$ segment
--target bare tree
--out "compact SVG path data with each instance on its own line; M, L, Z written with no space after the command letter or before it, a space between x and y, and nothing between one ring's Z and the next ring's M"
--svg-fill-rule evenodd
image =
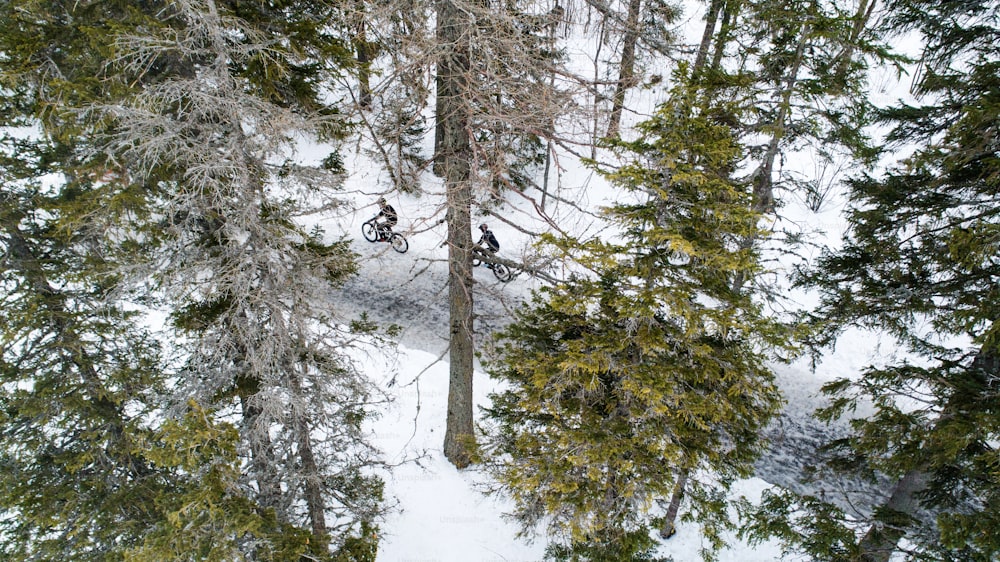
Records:
M142 283L154 278L158 296L170 307L185 360L184 379L173 396L181 406L191 399L238 417L249 464L245 477L246 493L276 512L283 523L304 526L312 532L311 548L320 553L335 546L379 514L378 481L364 470L375 461L373 449L365 443L359 426L376 391L342 352L356 338L326 311L327 291L352 272L354 257L344 242L326 242L320 232L307 232L295 222L301 214L334 201L320 186L338 184L338 177L321 169L306 169L286 161L294 149L289 140L294 134L338 127L338 120L303 107L271 103L233 69L252 60L288 65L290 55L268 34L221 9L214 0L181 0L163 15L169 25L155 33L122 36L118 43L121 58L116 61L126 76L139 76L167 57L186 71L163 77L126 103L94 108L113 119L117 127L106 149L154 188L155 228L162 244L153 263L134 273Z

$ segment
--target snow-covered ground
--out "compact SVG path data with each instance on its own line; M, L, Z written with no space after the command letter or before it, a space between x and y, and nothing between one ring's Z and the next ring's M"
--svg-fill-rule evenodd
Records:
M378 562L525 562L542 560L546 544L544 535L531 540L517 537L518 528L502 517L508 505L503 498L484 495L480 490L486 476L473 468L459 471L444 458L441 448L444 435L449 366L434 354L400 347L395 385L389 389L397 398L385 415L373 425L374 442L383 449L388 463L400 463L386 479L387 495L399 501L397 508L382 525ZM696 525L681 523L675 536L665 543L661 552L679 562L700 560L701 539ZM733 538L730 548L720 553L719 560L737 562L771 561L781 559L781 552L775 543L752 547ZM739 482L734 492L755 500L768 484L759 478ZM483 404L490 387L488 377L477 371L477 402ZM386 385L391 376L386 370L379 375Z
M388 352L385 364L367 364L370 374L395 400L372 427L372 437L393 469L386 475L387 499L397 505L381 528L380 562L427 561L542 561L547 541L542 533L532 539L517 536L518 528L503 518L508 506L504 498L486 496L480 491L487 476L474 468L458 471L442 455L448 385L447 341L448 327L446 250L440 247L445 235L445 225L429 228L415 226L433 224L434 196L394 196L391 201L403 216L398 229L408 235L410 250L403 255L392 251L386 243L367 243L360 235L360 224L375 213L374 206L366 207L376 191L354 189L357 211L340 219L338 227L354 239L354 248L361 256L361 273L344 287L334 303L341 313L353 318L363 312L378 323L400 325L399 348ZM733 492L756 501L767 486L778 485L801 491L838 491L831 482L802 482L805 469L814 462L814 447L836 431L810 417L821 402L819 387L829 380L855 373L883 352L870 334L848 333L837 348L813 368L806 356L790 364L773 365L788 404L785 411L770 429L771 448L757 463L757 477L738 483ZM483 339L509 319L511 310L540 284L523 274L510 283L499 283L488 269L475 269L477 338ZM704 546L696 525L681 523L676 536L663 543L661 554L679 562L700 560L699 549ZM729 548L719 553L719 560L748 561L783 560L778 544L749 545L732 537ZM508 253L516 253L531 240L500 225L494 225ZM493 382L477 369L475 380L477 402L484 405ZM873 490L861 490L860 498L873 499Z
M438 179L426 174L420 195L398 194L379 165L354 153L345 192L355 211L319 222L334 237L346 232L360 256L361 273L338 292L333 304L344 317L354 318L363 313L378 323L400 326L399 347L389 353L387 365L367 365L371 374L396 399L372 428L372 437L394 468L386 475L387 499L399 503L382 526L378 562L429 561L541 561L546 545L544 534L531 539L516 536L518 529L502 517L509 506L503 498L485 496L480 490L486 476L473 468L458 472L443 456L448 374L447 252L445 248L444 195ZM825 493L833 501L844 489L840 481L802 480L815 459L815 447L843 430L843 426L826 426L811 416L823 403L819 387L833 379L857 375L864 367L893 352L892 344L868 333L849 332L814 366L808 357L772 366L788 405L769 429L770 448L756 463L756 477L738 483L733 492L755 501L768 486L782 486L799 492ZM549 179L555 197L549 199L544 213L555 223L574 233L593 235L602 227L591 212L620 195L570 155L563 155ZM474 224L487 221L502 242L501 256L517 261L532 254L532 233L549 229L538 213L539 194L511 194L507 204L495 210L500 217L473 216ZM523 274L508 284L498 282L488 269L475 269L476 336L481 342L510 319L510 312L542 283ZM799 259L810 259L823 246L837 246L842 232L842 203L833 192L818 213L809 210L803 201L786 201L775 229L815 232ZM397 230L408 237L410 251L399 255L383 243L367 243L360 235L361 224L378 212L374 201L383 194L401 214ZM681 562L700 560L702 541L697 526L680 522L677 535L664 543L660 554ZM767 561L784 559L778 544L749 545L734 538L718 558L724 561ZM883 492L866 484L852 483L850 505L863 509ZM484 404L493 382L479 369L474 380L478 402ZM814 304L811 295L789 294L788 308L807 308ZM883 83L876 94L884 102L894 97L899 85ZM799 159L803 174L815 173L808 159ZM781 279L791 266L780 262L774 278ZM305 160L321 159L326 153L302 154ZM566 272L551 271L557 278Z

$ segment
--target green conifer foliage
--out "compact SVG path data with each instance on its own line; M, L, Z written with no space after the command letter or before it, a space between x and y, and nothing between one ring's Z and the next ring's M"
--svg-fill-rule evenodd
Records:
M124 559L129 562L172 562L213 560L254 561L297 561L309 548L310 537L307 531L279 520L274 511L263 509L242 491L240 481L239 431L234 425L218 421L218 415L191 401L185 415L162 424L153 436L155 440L144 444L149 448L149 458L158 465L179 472L173 488L159 496L153 508L157 524L147 529L141 541L126 552Z
M83 157L79 123L62 105L88 103L111 88L101 71L107 52L95 47L100 30L130 20L130 14L109 3L76 3L76 9L57 3L4 2L0 7L0 212L0 384L0 556L5 560L117 560L157 521L153 503L174 486L176 474L152 462L146 445L152 437L151 418L162 414L156 395L165 377L157 344L113 291L118 257L114 243L99 236L107 222L89 203L101 189L95 180L102 158Z
M879 154L866 129L874 118L866 89L869 66L891 64L906 60L891 51L882 37L872 29L883 5L870 1L814 0L798 2L767 0L730 1L714 0L710 3L704 34L691 71L708 94L730 100L742 99L745 120L733 127L748 156L742 169L749 170L755 185L756 203L761 211L772 214L783 205L786 194L795 193L818 211L832 190L841 171L855 164L873 164ZM815 173L805 172L785 160L791 152L808 159L815 167ZM789 231L789 240L782 248L786 252L802 232Z
M541 291L498 338L487 369L508 388L492 396L484 452L502 490L515 499L516 516L526 529L546 521L552 538L563 545L553 554L573 560L638 560L649 556L649 531L658 515L657 502L671 495L680 470L689 473L686 513L701 525L707 541L706 558L722 544L719 533L729 525L725 493L733 479L748 476L762 444L757 432L780 407L781 397L764 362L765 352L784 345L783 330L763 317L750 297L732 288L736 276L751 276L760 269L754 252L741 246L740 240L758 232L749 187L734 182L729 175L741 155L726 126L720 123L725 108L701 109L690 92L680 85L650 120L641 125L642 137L638 141L613 145L629 162L608 175L622 189L621 202L606 210L609 218L622 229L616 240L551 240L581 266L581 274L562 284Z
M920 104L901 105L884 113L893 129L889 140L905 145L908 155L881 176L859 175L850 184L849 231L840 250L828 252L801 281L820 290L824 298L815 316L833 340L841 328L852 325L890 331L912 358L867 368L859 377L828 384L833 403L820 413L827 420L852 411L859 402L873 403L876 413L865 419L855 419L850 436L833 444L838 467L863 474L887 474L893 484L868 518L819 533L801 530L816 511L808 508L817 498L774 497L767 528L806 552L853 552L867 560L885 560L897 548L913 559L995 560L1000 550L1000 331L998 322L1000 269L1000 175L998 131L1000 124L1000 25L1000 7L994 2L893 1L893 31L918 31L923 36L925 53L916 89ZM793 515L781 522L778 512Z
M297 201L330 202L316 187L337 184L330 172L281 163L290 151L290 137L304 130L330 140L342 133L342 120L320 100L320 84L349 57L327 20L339 17L339 2L258 2L8 2L0 5L0 89L4 126L20 126L20 140L4 138L0 200L0 300L4 321L0 342L1 422L0 558L39 560L275 560L373 558L382 483L363 470L374 454L360 436L369 387L342 353L346 330L317 307L331 286L353 272L355 259L346 244L303 229L296 221ZM148 305L165 308L176 322L169 373L138 318Z
M49 186L38 179L53 170L54 146L38 140L5 136L0 142L0 316L0 508L0 558L7 560L117 560L156 519L151 509L156 498L170 488L174 475L151 462L145 445L152 432L147 424L159 407L155 395L163 380L157 343L109 293L112 277L107 245L93 237L88 225L70 212L88 182Z

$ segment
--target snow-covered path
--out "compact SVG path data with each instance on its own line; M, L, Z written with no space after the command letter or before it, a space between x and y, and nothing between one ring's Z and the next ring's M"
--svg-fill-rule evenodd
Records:
M341 313L353 318L365 312L371 320L384 325L395 324L402 328L399 343L404 347L425 352L446 362L448 327L447 264L437 242L410 239L411 250L405 254L393 253L386 244L369 244L358 236L353 248L362 255L360 275L348 282L339 293L335 304ZM777 379L787 401L784 411L768 429L769 449L756 463L757 475L766 482L800 492L822 493L835 502L840 493L850 493L850 501L839 502L844 508L866 508L880 493L862 482L852 483L850 490L845 490L840 480L818 479L808 482L803 480L817 460L817 447L844 428L832 428L813 418L811 414L821 403L819 388L830 379L847 374L844 369L858 369L867 358L860 342L849 340L831 361L821 365L816 373L811 370L806 359L787 365L775 365ZM481 341L509 320L511 310L526 298L537 282L522 276L507 284L499 283L488 269L479 268L474 271L477 292L475 296L476 336ZM476 385L481 388L487 380L482 374Z

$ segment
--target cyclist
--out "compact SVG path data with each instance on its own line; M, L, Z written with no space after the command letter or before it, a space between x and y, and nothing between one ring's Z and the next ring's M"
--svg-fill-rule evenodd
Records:
M384 197L380 197L377 202L380 208L380 212L371 220L375 223L376 230L379 235L378 240L383 241L388 240L392 232L392 228L398 223L398 215L395 209L389 205Z
M485 223L478 226L482 234L476 245L488 256L494 256L498 251L500 246L498 241L494 234Z

